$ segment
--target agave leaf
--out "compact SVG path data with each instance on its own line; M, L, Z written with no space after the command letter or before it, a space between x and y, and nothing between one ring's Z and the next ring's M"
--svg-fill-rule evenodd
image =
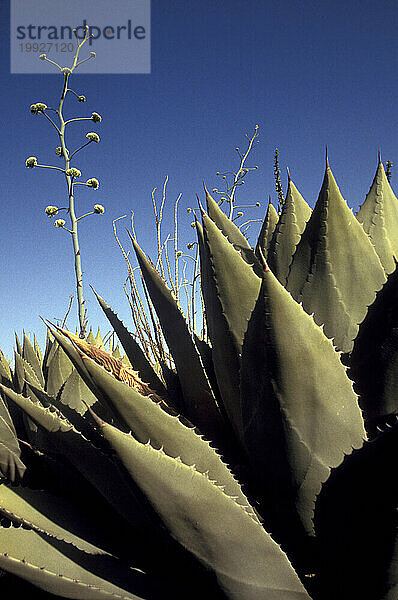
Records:
M14 388L19 393L26 393L27 389L27 386L25 382L25 367L33 379L37 382L37 379L33 372L33 370L16 350L14 353L15 360L14 375ZM19 415L16 417L15 422L17 429L23 431L23 437L26 437L33 444L37 430L36 425L27 415L23 414L21 420ZM14 412L11 408L11 414L14 421ZM34 401L38 401L36 397L32 394Z
M87 526L81 514L67 501L47 492L40 490L29 490L28 488L18 487L11 488L3 484L0 488L0 512L12 520L34 529L39 533L44 531L51 536L71 544L84 551L91 554L106 554L99 547L89 542L82 536L86 534Z
M69 431L74 428L61 413L55 408L51 410L42 406L41 404L19 394L12 390L1 385L0 388L7 397L14 402L35 422L40 425L49 432L55 432L59 431L64 432Z
M247 239L235 224L222 210L209 193L205 186L207 213L218 228L235 248L239 251L242 257L247 263L251 265L257 274L260 275L261 271L261 267L259 262Z
M382 264L387 273L391 273L395 268L395 262L398 258L398 200L395 196L386 176L380 156L376 173L370 189L365 200L356 216L359 222L362 223L364 230L369 236L381 261Z
M44 386L44 379L40 362L35 349L25 334L24 333L23 348L23 352L22 356L25 361L30 365L42 387Z
M207 213L212 220L222 232L229 240L231 244L250 249L251 248L246 238L240 230L226 214L222 210L217 203L212 197L204 185L206 200Z
M95 346L95 338L92 331L92 328L90 328L90 330L86 340L88 344Z
M33 346L40 364L41 366L43 362L43 356L40 347L38 343L35 334L34 337L34 341Z
M202 280L203 292L206 309L206 314L213 351L213 359L216 376L225 409L238 437L242 435L241 411L239 396L239 363L243 339L251 313L255 305L261 283L260 279L243 259L209 217L203 212L204 244L200 244L201 266L205 276Z
M6 405L1 396L0 397L0 417L5 421L7 425L13 433L16 438L17 436L16 430L7 405ZM5 386L8 387L10 386Z
M42 380L44 384L44 381L42 377L39 379L36 374L36 372L28 361L21 357L20 361L23 367L24 371L24 379L25 383L29 386L29 390L32 391L30 385L36 388L44 391L42 385ZM38 399L36 395L33 391L35 399Z
M95 346L100 348L103 350L105 350L105 348L100 332L99 328L98 328L96 337L95 338Z
M165 283L146 257L137 243L132 240L142 274L152 302L159 317L166 342L174 361L184 397L184 414L189 419L205 434L214 439L222 438L223 423L214 396L199 353L181 310Z
M14 351L14 366L13 381L15 389L20 393L23 391L24 385L24 366L22 356L16 351Z
M50 362L49 362L46 386L46 391L51 395L56 396L59 391L66 381L72 372L73 368L73 364L65 353L61 346L58 345Z
M46 345L43 359L42 364L43 376L44 374L45 379L47 379L48 368L49 360L52 355L52 349L55 344L54 343L54 339L50 333L50 330L47 325Z
M312 519L315 499L331 468L341 463L345 454L362 445L365 434L362 416L357 397L340 359L331 342L308 314L294 300L269 269L264 272L262 287L246 333L242 355L241 384L242 408L246 447L264 492L270 491L276 503L283 498L276 510L284 520L283 506L293 502L307 534L313 534Z
M20 457L21 453L19 444L15 434L15 430L12 429L4 418L0 416L0 476L8 478L12 482L22 478L26 469Z
M118 337L131 364L139 373L141 378L157 393L162 397L166 397L167 393L163 384L153 369L139 345L120 319L114 311L107 304L91 286L94 293L102 309ZM121 358L120 353L116 358Z
M101 555L88 554L69 544L55 540L48 535L30 530L0 527L0 567L13 574L23 578L38 587L53 594L71 598L84 598L88 600L99 600L113 598L120 600L128 599L135 600L142 600L145 596L138 596L106 580L96 573L103 573L110 574L115 561ZM125 568L125 575L132 579L131 573Z
M328 163L327 165L322 187L315 207L294 254L287 282L287 288L298 302L302 302L304 309L310 314L314 314L315 321L320 325L324 325L325 334L334 340L336 348L344 352L350 352L353 346L353 342L358 332L358 325L365 317L368 306L372 304L378 291L386 281L385 272L370 240L342 197Z
M240 352L247 327L247 323L256 301L261 284L261 279L255 275L253 271L242 258L239 252L232 246L207 215L203 213L203 227L210 258L214 281L223 311L236 346Z
M92 405L97 402L97 398L87 386L75 368L72 372L66 381L61 393L60 398L61 403L71 408L83 416L87 410L87 407Z
M398 489L396 476L398 449L398 424L381 433L374 441L365 443L363 447L345 458L344 462L332 472L329 479L324 485L316 507L315 520L316 530L320 546L320 586L321 598L348 600L359 598L366 600L385 598L393 600L398 583L397 559L398 555L397 517Z
M257 242L255 252L257 257L260 259L261 256L260 251L266 259L267 258L269 246L277 224L279 217L277 212L271 202L271 198L269 198L268 208L263 222Z
M56 341L61 347L88 387L98 399L104 403L104 399L101 393L95 385L84 366L81 356L78 351L67 339L62 333L63 330L51 323L52 327L46 323L49 330L50 330Z
M164 580L160 581L153 573L149 577L142 569L128 568L128 565L141 565L144 552L143 544L129 532L124 521L118 520L118 515L111 510L109 506L102 507L100 497L87 497L87 489L83 498L62 498L50 492L19 487L7 488L3 485L0 489L0 512L14 523L33 530L55 548L67 557L113 584L119 585L128 591L136 593L148 600L156 600L161 596L160 591L178 599L176 587L168 589L169 583ZM123 556L123 563L109 555L109 551L118 557ZM123 545L128 549L127 558L123 555ZM80 595L75 597L83 598L87 596ZM106 511L101 515L101 509Z
M397 312L398 294L398 271L394 270L389 276L386 283L378 294L366 317L359 327L359 331L350 358L350 369L349 373L355 383L355 387L360 397L360 403L363 410L367 429L370 435L374 436L377 431L377 426L384 423L390 416L398 413L398 316Z
M239 355L235 348L232 337L222 312L222 307L214 284L213 273L208 246L206 242L202 225L196 220L196 229L197 233L201 268L201 288L205 306L205 317L210 340L214 340L211 347L212 355L213 372L216 379L216 385L222 401L220 408L226 422L230 427L231 432L235 431L239 439L240 432L238 428L239 420L239 408L237 403L239 391ZM236 412L236 424L232 419ZM237 407L235 411L231 408L235 405ZM227 402L233 397L234 402ZM226 357L227 365L223 364ZM225 397L227 401L224 407ZM224 349L228 349L227 353Z
M0 349L0 382L6 385L9 384L11 385L12 381L12 375L10 367L4 355Z
M186 465L195 464L198 471L208 473L210 478L219 484L225 486L226 493L236 497L236 501L246 506L248 502L242 491L240 486L214 449L196 432L182 423L177 416L172 415L165 404L155 402L149 397L143 396L133 389L118 381L93 361L87 358L83 358L87 369L97 384L110 399L114 407L118 411L129 426L135 437L142 443L150 442L152 446L162 447L165 453L175 458L180 458ZM257 520L255 513L251 511L252 517Z
M213 572L221 589L229 600L259 600L266 597L274 600L309 599L308 595L284 553L260 525L249 516L243 507L210 480L208 476L197 471L194 466L188 466L149 445L144 445L113 427L102 422L100 427L133 479L143 491L173 537L203 564Z
M22 347L18 337L16 333L15 334L16 350L19 355L22 355Z
M115 358L120 359L118 358L122 359L122 356L119 347L118 343L117 345L112 351L112 356Z
M39 405L7 388L0 386L10 400L14 402L48 434L41 437L42 445L41 450L59 454L67 459L100 493L109 503L118 512L135 528L141 531L147 528L148 532L153 528L153 524L142 509L141 505L110 458L84 438L62 414L55 408L50 410Z
M308 221L311 215L311 209L299 192L289 176L288 181L288 188L285 200L282 207L281 213L269 246L267 257L267 261L270 268L282 284L286 285L290 265L297 245Z

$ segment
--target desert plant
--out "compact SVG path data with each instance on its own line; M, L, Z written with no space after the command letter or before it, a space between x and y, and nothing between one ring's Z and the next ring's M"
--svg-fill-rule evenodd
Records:
M74 266L76 279L78 316L80 328L80 337L85 338L87 334L87 315L83 290L83 282L81 260L81 254L78 235L78 222L89 215L104 213L104 206L96 204L93 210L77 217L75 211L75 189L78 184L97 190L100 184L96 178L89 178L83 183L76 180L81 177L81 171L75 167L70 165L72 158L83 148L92 143L97 143L101 140L96 132L88 132L85 137L89 140L72 152L68 149L66 139L66 126L72 122L87 121L97 123L101 121L101 116L94 111L90 117L79 117L65 120L63 114L63 107L68 92L74 96L80 102L85 102L87 98L83 95L79 95L69 87L70 77L78 66L95 57L95 52L90 52L90 57L79 61L79 54L82 47L89 38L87 25L83 39L79 41L76 28L74 32L77 42L77 47L71 68L60 66L44 54L40 55L40 59L55 65L63 76L63 86L58 108L52 108L41 102L34 103L30 107L31 113L35 115L43 115L52 125L55 129L59 138L60 145L56 148L55 152L64 162L64 167L38 164L36 157L29 157L26 161L26 166L30 168L40 167L54 169L64 174L67 186L68 203L67 207L47 206L45 210L46 215L51 218L56 216L62 211L66 211L70 219L70 229L65 224L65 220L59 218L54 221L55 227L63 229L71 234L72 238L74 254ZM58 125L49 115L50 111L54 112L59 120Z
M395 600L398 583L396 564L397 487L393 478L397 441L397 307L398 204L380 159L372 186L356 218L343 200L328 161L318 199L312 211L288 175L288 190L283 196L277 151L274 165L280 211L270 203L254 249L249 243L236 204L236 190L250 170L244 164L259 134L256 127L236 171L222 174L226 187L217 203L204 185L205 200L193 214L196 234L192 295L184 315L181 290L188 290L188 280L178 261L185 259L179 245L177 199L174 206L174 234L162 241L161 227L167 180L159 207L152 192L158 253L153 263L140 247L133 222L130 237L138 264L135 268L115 233L127 263L134 332L130 332L96 290L92 290L126 353L107 352L100 335L87 335L77 228L78 218L74 211L74 187L80 171L69 164L72 156L66 146L62 106L68 91L85 101L68 87L69 77L78 65L79 50L88 38L87 30L71 69L58 67L65 79L58 111L38 102L30 110L51 120L61 140L56 153L65 159L65 169L37 164L36 157L27 158L26 165L58 169L66 176L71 230L61 218L54 224L72 233L79 304L80 337L49 321L45 353L24 334L22 344L17 337L13 368L0 351L0 569L15 578L0 577L2 593L15 593L22 580L33 586L24 591L34 598L56 598L156 600L165 599L294 600ZM200 281L205 326L196 330L193 282ZM137 270L148 302L146 312L137 284ZM49 205L45 211L50 218L63 209ZM59 128L47 113L52 109L59 115ZM100 141L96 133L87 133L88 143ZM97 189L96 178L83 184ZM104 212L100 204L90 214Z
M380 160L374 182L356 218L344 203L328 163L318 200L311 214L290 177L280 227L268 228L269 257L280 269L280 280L266 262L264 226L255 250L208 192L196 228L209 344L191 331L174 295L132 235L139 267L173 361L156 371L136 339L97 292L96 297L124 347L129 363L48 322L48 342L43 358L26 337L17 346L14 370L1 358L0 467L3 479L0 488L0 567L54 595L73 598L181 598L248 599L393 600L397 593L396 532L397 487L393 477L397 442L396 307L397 271L385 267L388 248L395 261L392 221L398 216L398 206ZM384 216L366 233L371 213ZM390 245L374 242L386 235Z

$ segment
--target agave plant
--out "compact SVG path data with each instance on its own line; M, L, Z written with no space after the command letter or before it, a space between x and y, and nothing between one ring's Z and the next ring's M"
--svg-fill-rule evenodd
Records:
M255 249L208 192L196 228L200 258L201 283L209 342L190 331L181 308L162 277L132 236L132 241L146 289L158 317L174 365L153 364L127 328L99 294L94 292L127 354L124 359L106 352L98 339L85 340L49 322L45 356L26 338L17 347L13 371L1 356L0 451L0 568L50 595L85 599L116 598L153 600L181 598L247 600L396 599L398 594L396 525L397 487L394 476L397 436L397 300L398 204L379 160L375 180L356 218L343 200L328 163L315 209L311 210L291 180L279 215L270 203Z

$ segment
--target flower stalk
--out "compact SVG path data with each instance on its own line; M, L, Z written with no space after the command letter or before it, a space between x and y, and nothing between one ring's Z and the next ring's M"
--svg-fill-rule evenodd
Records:
M71 158L83 148L91 143L99 143L100 137L94 132L90 132L85 135L88 141L71 153L67 147L65 138L66 126L73 121L90 121L96 123L101 122L101 116L97 113L92 113L91 117L81 117L65 120L63 114L63 107L68 92L72 93L79 102L86 102L86 97L78 94L68 87L69 79L74 70L81 64L95 57L95 52L91 52L89 58L79 61L79 54L82 47L89 38L87 25L84 37L80 42L75 29L74 33L78 43L72 66L71 68L62 67L42 54L39 58L56 66L64 77L62 92L57 109L48 108L46 104L41 102L31 105L30 109L33 115L43 114L51 123L57 131L60 145L56 149L56 154L64 160L64 168L47 165L38 165L36 157L29 157L26 161L26 166L30 168L38 167L55 169L61 171L64 175L66 180L68 197L68 207L64 209L48 206L45 211L48 217L55 216L60 210L67 210L71 223L70 228L65 226L65 221L61 219L56 220L54 225L69 232L72 237L76 283L78 315L80 330L80 338L84 339L87 335L87 315L83 290L83 281L81 255L78 234L78 222L85 217L94 214L103 214L105 210L103 206L96 204L93 210L80 216L76 215L75 208L74 185L84 185L98 190L99 182L94 178L87 179L86 183L75 182L75 179L81 176L80 170L71 166ZM57 114L59 121L59 126L47 115L46 110L52 110Z

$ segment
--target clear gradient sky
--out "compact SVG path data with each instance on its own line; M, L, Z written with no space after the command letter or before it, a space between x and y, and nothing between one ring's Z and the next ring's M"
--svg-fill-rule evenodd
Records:
M202 178L210 189L220 184L215 172L237 167L235 147L245 148L245 137L258 123L261 137L248 166L259 166L239 192L242 204L262 202L257 216L264 216L270 193L276 206L273 175L273 150L279 147L283 186L286 190L285 166L289 166L292 179L308 203L313 207L323 180L325 147L327 143L332 170L346 202L356 211L368 192L377 166L377 153L380 145L383 161L393 161L392 187L398 188L397 124L398 68L397 36L398 10L397 0L346 0L332 3L321 0L151 0L152 73L147 75L77 75L70 80L74 88L87 97L86 104L69 103L68 114L100 112L103 122L88 129L76 123L73 134L79 142L88 130L99 132L102 141L80 152L78 161L84 177L98 177L100 190L80 189L76 199L79 214L89 211L95 202L107 208L103 216L93 216L81 222L80 235L89 322L94 329L110 330L88 286L90 282L130 327L132 322L123 289L126 267L113 237L112 220L133 210L139 243L153 257L154 242L151 191L169 177L168 191L169 207L181 192L182 245L193 236L186 208L196 204L195 193L202 194ZM0 348L11 359L15 332L35 332L41 344L46 336L39 314L51 319L64 318L70 294L75 290L72 245L69 233L56 229L43 212L47 205L65 206L65 182L59 173L41 169L26 169L25 158L34 155L44 164L56 164L57 137L47 120L30 115L29 104L40 101L56 106L63 82L60 75L10 75L9 32L9 1L0 0L1 51L0 55L1 173L0 185L1 199L0 240L1 274ZM119 226L121 241L129 248L127 233ZM74 328L76 321L74 305L68 327ZM254 246L256 229L249 238Z

